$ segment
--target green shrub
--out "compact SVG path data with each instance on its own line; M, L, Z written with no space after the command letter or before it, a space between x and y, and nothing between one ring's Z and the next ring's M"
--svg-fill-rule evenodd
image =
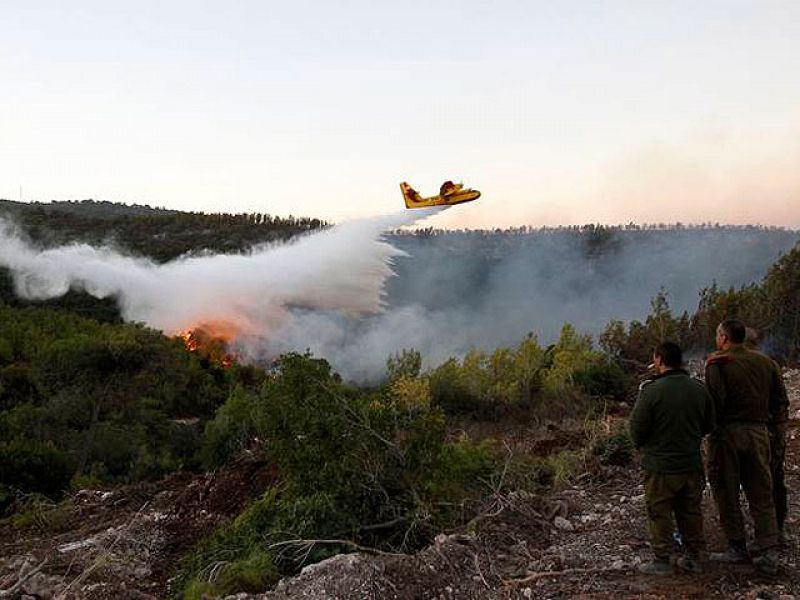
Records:
M266 589L278 581L279 575L274 565L270 553L254 550L244 558L227 565L220 570L215 585L221 595L243 592L258 592Z
M13 359L14 354L12 345L7 339L0 337L0 366L10 363Z
M63 505L56 505L53 500L36 493L29 494L16 494L13 509L10 516L7 520L13 527L18 528L36 527L43 534L51 535L62 530L69 525L70 510Z
M189 581L180 596L184 600L204 600L208 598L212 598L219 595L214 585L214 584L195 578Z
M394 354L387 359L387 374L390 381L391 381L403 376L414 378L419 377L422 361L420 352L413 349L404 349L399 352Z
M9 486L0 483L0 517L8 512L9 508L14 504L17 494L15 490Z
M553 487L556 474L554 466L546 457L534 457L523 454L515 454L507 457L502 464L496 465L492 477L492 488L507 492L522 490L532 492L538 492Z
M482 406L481 398L471 390L461 378L460 369L457 359L452 358L431 372L429 377L432 401L433 405L440 408L447 414L453 415L479 412Z
M199 598L202 593L218 595L222 591L216 589L216 579L220 566L232 565L240 561L245 561L255 553L265 551L263 533L270 530L276 508L277 490L273 488L265 493L261 498L255 501L232 523L219 529L200 543L190 552L182 558L174 583L174 588L185 598ZM228 590L233 593L239 590Z
M30 377L30 369L28 365L22 364L13 364L0 368L0 410L7 410L27 402L35 402L39 400L36 388Z
M317 561L348 548L348 544L303 544L308 539L349 540L360 545L395 551L414 550L429 542L432 536L465 516L458 508L471 498L477 500L488 489L487 482L495 467L493 454L488 447L467 442L445 443L445 421L442 411L431 406L428 382L403 372L380 390L356 390L343 385L326 362L307 355L289 354L280 359L276 377L264 385L261 393L248 399L232 397L205 433L207 448L230 448L231 432L255 432L281 472L281 486L250 505L233 523L218 530L183 560L175 585L187 596L219 586L222 572L229 572L232 581L248 580L252 564L266 564L265 554L279 574L295 573L306 562ZM253 586L265 585L263 580L250 579ZM238 419L246 421L243 429L238 428Z
M215 565L209 581L204 581L195 577L188 583L183 596L186 600L200 600L205 597L220 597L242 592L253 593L264 591L277 582L279 578L278 572L274 565L270 553L258 550L253 550L246 556L235 561Z
M579 334L570 323L565 323L562 327L558 342L548 350L552 360L543 381L544 388L551 393L558 393L575 383L575 373L587 365L597 361L601 356L599 352L593 350L591 338L587 335Z
M250 441L257 433L256 414L257 408L255 398L244 389L237 386L232 392L226 402L218 409L214 419L207 423L203 437L201 454L204 465L208 468L215 468L223 464L232 456L247 446Z
M236 366L228 369L207 363L185 349L181 342L138 324L101 323L62 311L42 308L19 308L0 303L0 440L23 439L41 440L68 458L75 476L93 475L104 483L123 483L160 476L176 469L198 468L202 428L234 387L251 392L259 387L266 376L263 370ZM228 430L216 445L220 455L210 462L215 466L236 450L235 436ZM235 414L236 426L240 428L245 421Z
M610 398L616 400L624 400L630 385L630 378L618 363L610 361L605 361L591 364L584 368L577 371L574 375L575 384L582 390L591 396L603 398Z
M631 464L634 456L634 447L627 428L623 426L618 426L608 434L597 437L593 442L591 446L591 452L600 459L601 463L610 465L625 466Z
M464 496L466 492L488 488L488 481L496 465L496 460L488 443L475 443L468 440L460 440L453 443L446 444L442 449L438 464L427 476L426 487L431 498L436 501L453 501Z
M184 598L196 598L200 593L223 595L244 591L258 592L266 589L277 581L280 572L292 573L306 562L314 562L323 559L341 550L334 546L316 547L298 557L288 550L291 546L272 547L275 543L315 537L327 537L340 532L342 528L351 529L353 524L337 508L328 495L320 494L293 499L273 488L251 504L231 523L217 530L182 559L175 581L175 589L182 590Z
M563 450L557 453L549 455L545 459L546 467L552 474L552 485L556 488L561 488L570 482L580 470L583 463L584 456L581 452L570 450Z
M68 487L72 473L72 469L66 456L51 445L33 440L14 439L8 442L0 442L0 485L26 492L37 492L54 499L59 498Z

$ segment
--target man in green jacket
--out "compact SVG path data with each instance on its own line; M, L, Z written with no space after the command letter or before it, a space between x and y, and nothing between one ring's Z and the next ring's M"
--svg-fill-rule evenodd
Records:
M770 436L768 426L781 429L788 419L788 400L779 367L768 357L745 347L746 329L739 320L725 320L718 326L716 336L717 351L706 362L706 383L714 401L718 427L709 439L709 476L722 527L728 540L728 549L724 552L711 554L711 559L726 562L744 562L749 560L739 496L740 488L744 488L754 525L753 565L764 574L776 574L778 569L776 549L778 536L771 470Z
M678 561L678 567L691 572L701 572L699 554L704 545L701 503L705 481L701 457L701 439L712 430L715 422L713 401L703 385L682 369L682 351L675 343L665 342L654 349L654 364L658 374L654 379L646 381L640 386L639 396L630 418L630 433L635 446L641 451L649 529L654 560L640 566L639 571L649 574L664 575L671 573L670 558L672 549L673 513L685 545L685 553Z

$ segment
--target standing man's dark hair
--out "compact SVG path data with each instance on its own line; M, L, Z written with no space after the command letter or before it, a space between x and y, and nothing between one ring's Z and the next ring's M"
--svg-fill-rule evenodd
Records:
M655 347L653 354L655 358L659 358L663 361L664 365L670 368L679 368L683 366L682 350L676 343L667 341L661 343Z
M743 322L735 319L728 319L721 322L718 327L718 331L724 335L733 344L743 344L746 338L747 329Z
M740 502L740 488L744 489L754 525L753 565L764 574L777 574L778 564L775 549L779 541L771 471L771 451L770 428L784 426L788 418L788 400L779 367L769 357L745 347L746 328L739 320L723 320L717 328L716 343L718 350L707 359L705 372L707 388L714 399L717 427L709 438L708 451L708 473L721 524L728 541L728 551L711 554L711 559L727 562L744 562L749 559L744 522Z
M666 575L671 573L670 559L673 543L673 514L684 541L685 553L678 561L678 567L691 572L700 572L699 553L704 547L703 523L701 507L702 495L705 484L700 447L703 436L711 431L715 422L713 401L702 384L681 368L682 354L680 347L672 342L664 342L656 347L653 353L653 361L658 374L655 378L642 383L637 401L630 418L630 433L636 448L641 450L648 524L654 560L640 566L639 570L647 574Z

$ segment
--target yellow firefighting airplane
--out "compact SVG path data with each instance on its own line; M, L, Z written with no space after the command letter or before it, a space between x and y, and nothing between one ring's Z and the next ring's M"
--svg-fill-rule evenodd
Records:
M430 197L424 198L406 182L399 183L405 202L406 208L411 209L443 205L453 205L468 202L475 200L481 196L481 192L469 188L465 189L461 183L456 184L451 181L446 181L441 185L439 195Z

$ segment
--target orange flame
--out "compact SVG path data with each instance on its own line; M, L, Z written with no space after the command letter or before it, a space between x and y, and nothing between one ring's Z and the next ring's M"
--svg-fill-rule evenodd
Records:
M205 321L195 326L181 331L177 334L182 340L186 349L190 352L199 354L208 360L225 368L231 367L236 361L237 356L229 351L229 344L240 331L238 327L228 322L220 321Z
M194 334L193 330L185 330L180 332L179 336L183 339L184 345L189 352L195 352L199 349L199 344Z

